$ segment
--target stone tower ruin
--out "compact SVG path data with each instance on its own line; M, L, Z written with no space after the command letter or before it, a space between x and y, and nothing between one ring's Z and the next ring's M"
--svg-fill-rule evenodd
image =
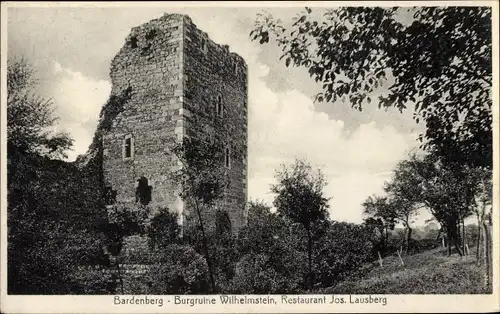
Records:
M224 197L217 207L228 213L233 231L244 224L247 198L247 65L239 55L229 52L228 47L216 44L185 15L175 14L167 14L132 29L120 51L112 61L110 75L112 83L111 97L123 101L114 111L108 112L114 118L102 135L103 166L103 178L107 189L114 192L115 202L135 207L138 203L153 209L162 207L177 212L183 225L191 215L179 195L179 182L172 182L172 174L180 165L176 157L170 152L173 145L189 132L195 117L208 127L216 121L221 122L231 130L227 137L224 164L228 172L229 184Z

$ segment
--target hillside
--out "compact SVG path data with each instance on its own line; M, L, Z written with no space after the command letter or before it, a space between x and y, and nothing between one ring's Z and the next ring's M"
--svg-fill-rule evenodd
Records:
M344 281L333 287L327 288L322 292L332 294L425 294L473 294L492 293L483 288L484 270L476 265L475 255L462 258L457 255L447 256L443 250L436 249L417 254L403 257L406 266L401 266L397 256L391 256L384 259L383 268L376 263L369 265L362 276Z

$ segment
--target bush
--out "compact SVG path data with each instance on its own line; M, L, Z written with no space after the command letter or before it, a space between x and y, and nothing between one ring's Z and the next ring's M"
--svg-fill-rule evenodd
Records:
M317 276L317 287L326 287L331 286L359 269L364 264L371 260L372 254L372 246L369 235L362 226L341 222L336 222L331 225L323 239L319 244L318 253L315 258L315 272Z
M300 293L302 289L307 268L306 261L306 254L288 251L288 256L284 259L261 253L259 254L247 254L237 263L234 277L231 286L233 293L246 294L287 294Z
M248 219L248 224L240 231L237 244L238 250L241 257L235 266L235 274L230 286L234 293L250 294L255 293L297 293L303 290L307 271L307 254L300 238L304 235L301 226L292 224L282 217L270 212L269 208L262 204L251 204Z
M437 240L434 238L425 238L421 239L413 240L412 246L411 248L413 254L437 248L441 245L441 242Z
M222 293L229 293L230 283L234 275L236 264L240 256L236 235L231 232L230 226L226 223L228 218L220 214L216 216L216 224L217 228L212 228L205 231L207 238L209 252L214 272L217 290ZM199 254L204 257L203 242L203 238L199 227L195 225L189 225L185 228L183 240L185 244L190 246ZM221 217L225 221L219 221Z
M177 213L172 213L167 210L169 209L161 208L155 215L152 219L150 224L147 229L147 233L149 238L149 245L152 249L159 248L164 248L168 246L173 243L180 243L180 233L181 229L178 223L178 217Z
M95 266L82 266L77 268L72 272L71 277L77 284L74 285L71 292L77 294L93 295L98 294L114 294L116 291L118 282L113 273L106 268Z
M205 294L209 291L208 272L208 268L204 257L196 252L193 248L185 245L172 244L160 252L157 250L157 259L147 272L143 278L144 282L148 286L147 293L152 294Z

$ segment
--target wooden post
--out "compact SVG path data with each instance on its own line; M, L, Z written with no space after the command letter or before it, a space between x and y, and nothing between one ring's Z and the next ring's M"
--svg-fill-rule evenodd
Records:
M401 264L401 266L405 266L404 262L402 258L399 250L397 250L398 256L400 260Z
M380 251L377 251L378 254L380 267L383 267L383 261L381 256Z

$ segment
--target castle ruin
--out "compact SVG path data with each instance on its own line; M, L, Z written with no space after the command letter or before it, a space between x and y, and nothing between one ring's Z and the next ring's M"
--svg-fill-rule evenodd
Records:
M221 46L213 42L206 33L198 29L188 16L177 14L167 14L132 29L124 45L112 61L110 75L112 83L111 97L119 98L126 94L127 99L118 111L104 113L114 117L102 134L102 168L105 187L114 193L115 202L133 207L139 203L153 210L162 207L178 213L182 225L193 215L179 196L179 182L172 181L172 173L181 166L171 151L173 146L192 130L200 130L192 125L195 117L208 128L218 121L226 126L227 132L225 155L223 162L228 174L229 184L222 199L216 207L228 213L232 228L236 230L244 224L247 196L247 69L245 61L238 55L229 51L228 46Z

